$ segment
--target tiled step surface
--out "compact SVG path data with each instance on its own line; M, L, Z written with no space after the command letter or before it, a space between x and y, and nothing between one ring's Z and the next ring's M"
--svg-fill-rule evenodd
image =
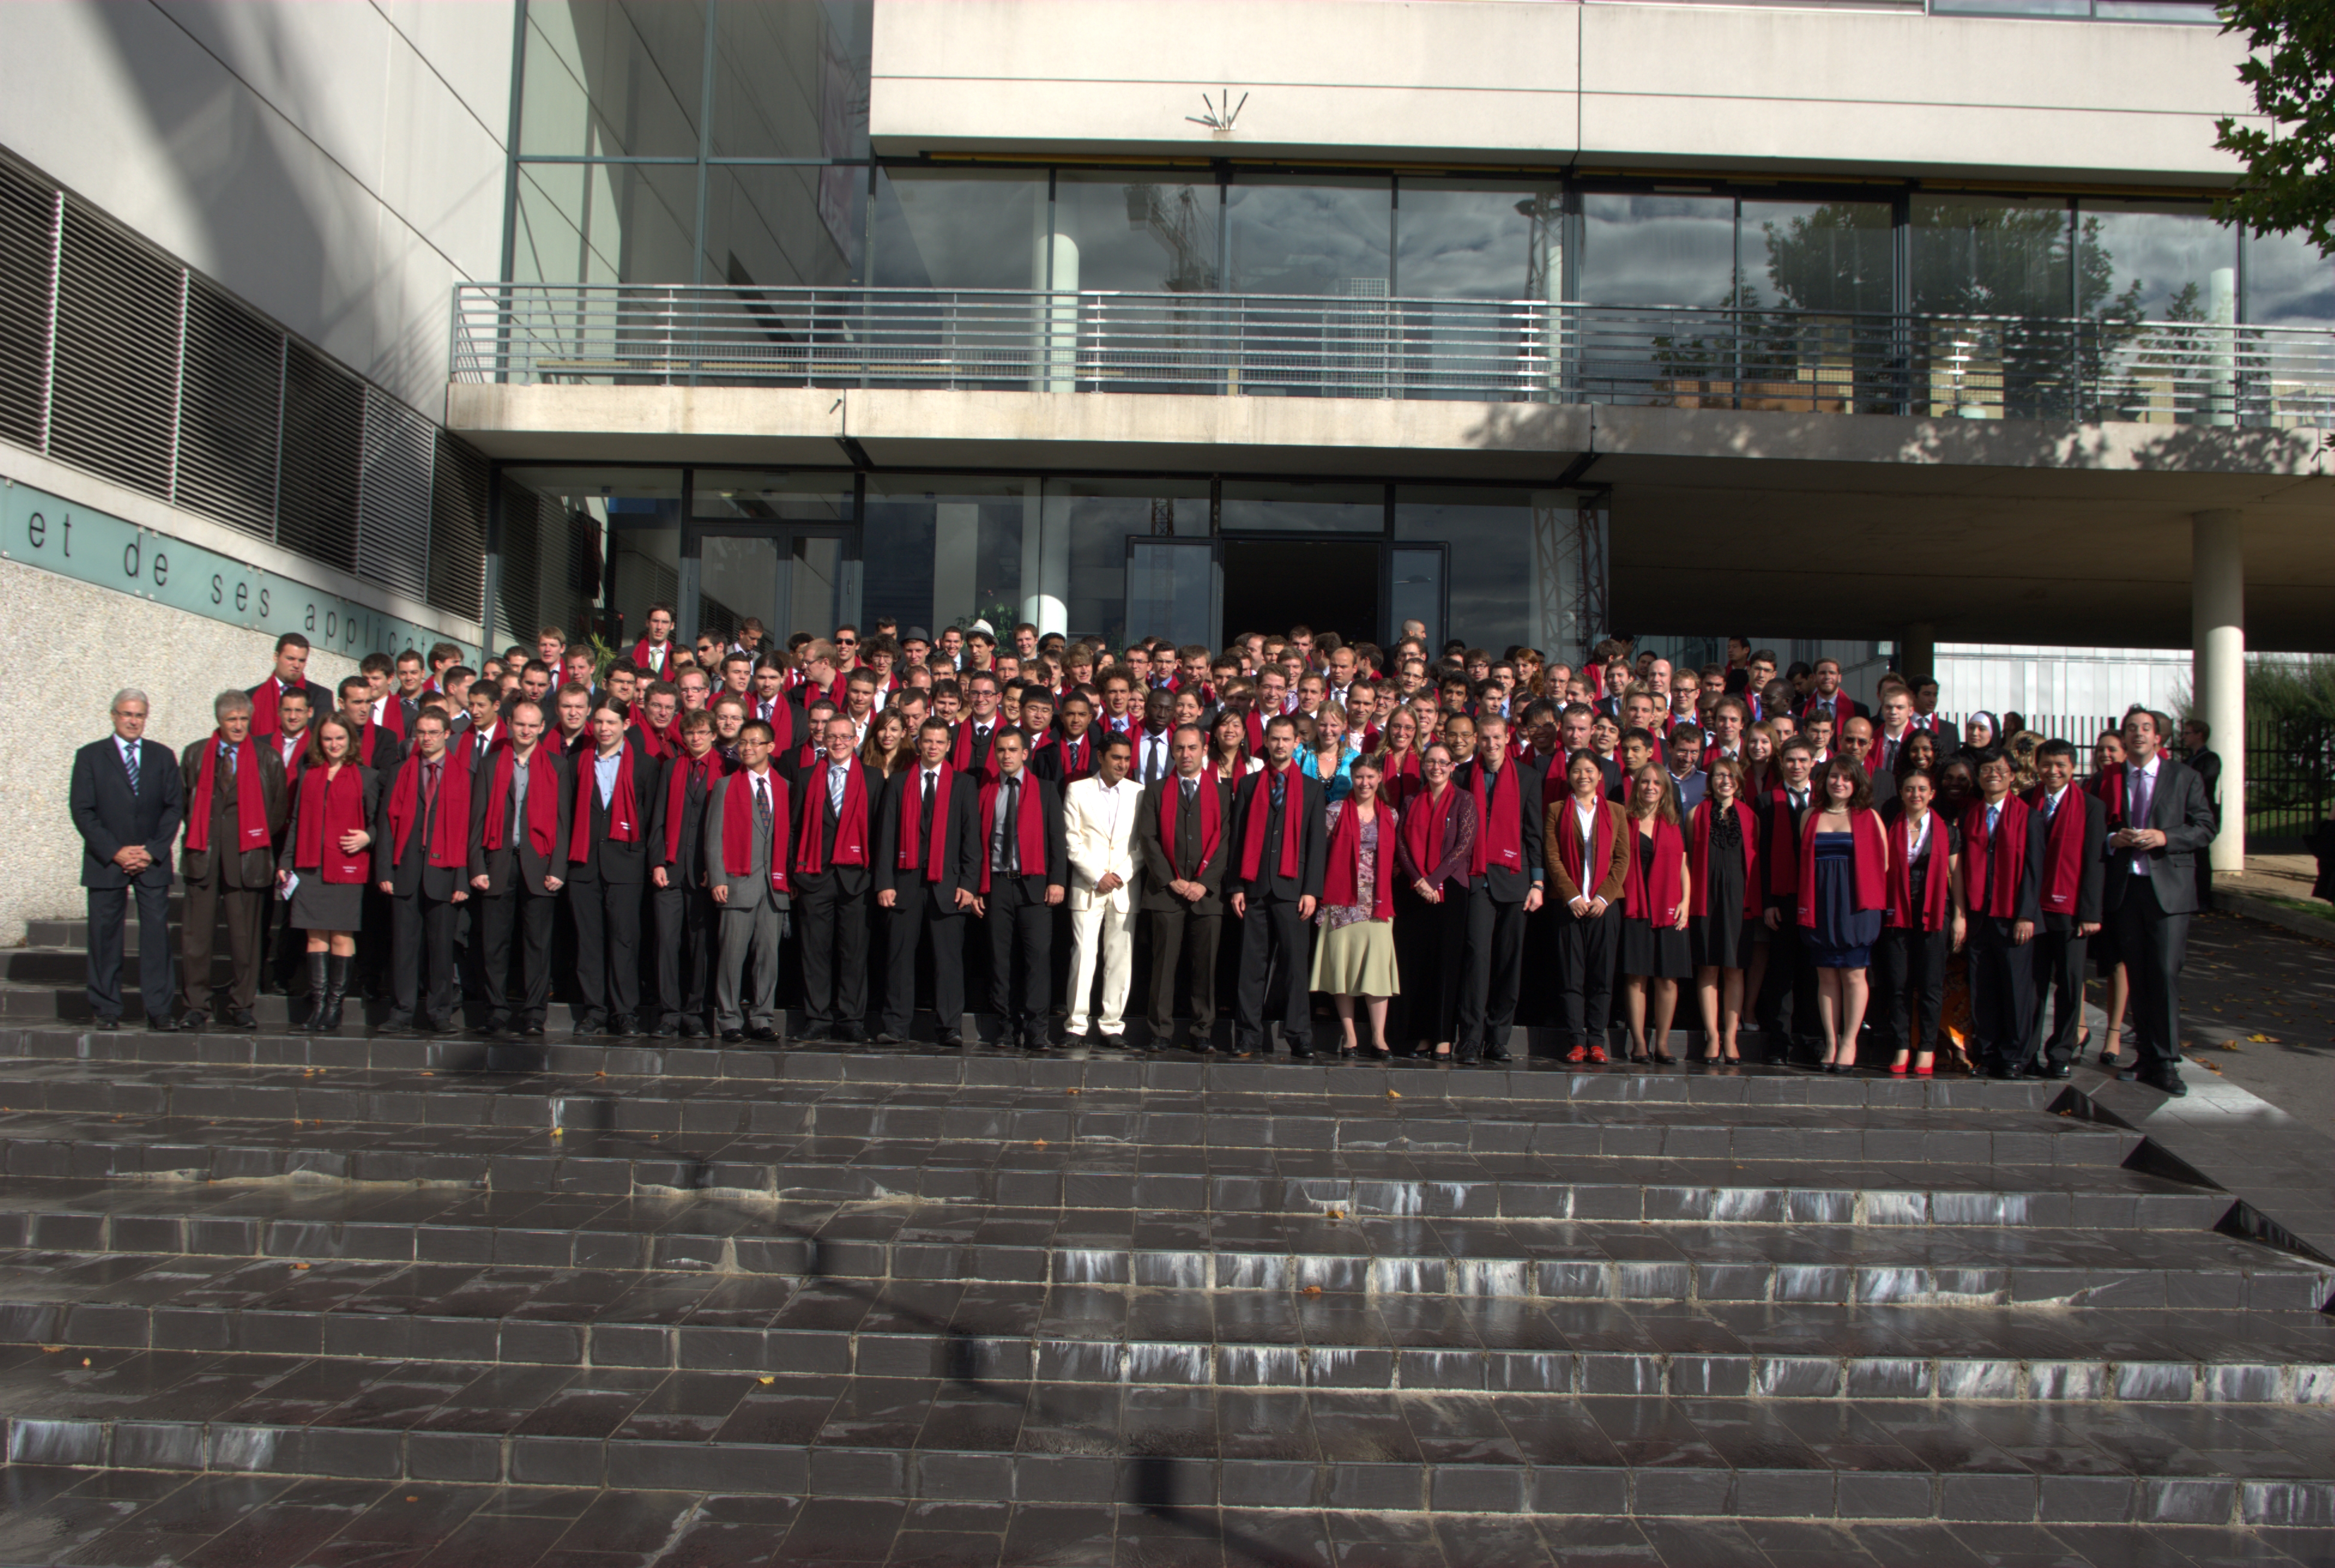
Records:
M26 1348L0 1357L11 1462L389 1480L655 1489L696 1486L741 1493L878 1499L1129 1503L1157 1495L1192 1506L1270 1506L1584 1516L1785 1516L1806 1519L2305 1525L2335 1517L2335 1483L2323 1479L2327 1411L2274 1406L2005 1406L1496 1394L1425 1396L1389 1390L1167 1389L949 1379L502 1367L447 1360L387 1362Z
M149 1568L160 1562L466 1565L719 1568L834 1562L911 1568L1143 1565L1342 1564L1357 1568L1514 1568L1556 1563L1727 1565L1758 1568L1978 1568L1978 1564L2146 1563L2167 1568L2239 1563L2277 1568L2325 1560L2321 1533L2289 1526L1927 1522L1403 1513L1281 1505L1221 1508L1182 1500L1164 1488L1173 1471L1159 1464L1134 1477L1143 1502L1084 1504L997 1499L919 1501L709 1493L702 1477L668 1491L366 1481L15 1466L0 1470L0 1562L67 1562L105 1568Z

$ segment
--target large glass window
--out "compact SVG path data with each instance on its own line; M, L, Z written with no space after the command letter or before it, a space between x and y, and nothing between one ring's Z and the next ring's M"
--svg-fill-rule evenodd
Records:
M1116 646L1127 639L1128 540L1131 537L1207 538L1210 531L1208 488L1205 481L1184 479L1056 479L1047 480L1044 492L1044 555L1062 557L1065 573L1062 629L1072 636L1100 635ZM1043 628L1052 630L1042 615L1031 618Z
M1042 174L987 175L958 171L891 170L879 176L874 217L873 280L877 286L921 288L1035 288L1044 286L1047 241L1046 177Z
M2303 235L2271 235L2246 238L2246 319L2250 324L2300 326L2335 326L2335 264L2320 255Z
M1731 197L1610 194L1592 192L1582 197L1580 256L1574 297L1590 304L1716 307L1729 304L1734 288L1735 205Z
M1225 481L1220 489L1220 524L1222 532L1274 531L1382 534L1384 530L1384 493L1382 486L1328 483Z
M715 158L863 159L867 156L867 88L870 6L829 0L791 0L786 4L730 3L717 5L714 110L711 150Z
M1042 489L1037 479L869 475L863 545L867 561L877 564L863 597L867 616L894 615L903 629L918 624L933 632L984 619L1000 633L1023 619L1024 537L1038 537Z
M708 170L707 220L703 276L707 283L764 286L836 285L860 282L866 169L859 166L717 166Z
M637 637L651 602L677 603L681 526L681 474L678 469L523 468L505 470L507 479L538 498L537 528L525 547L515 549L507 527L503 563L504 573L524 575L525 583L505 585L506 597L529 595L546 618L563 625L572 642L595 629L612 639ZM506 640L531 641L534 626L502 628Z
M1216 291L1220 281L1221 193L1216 184L1142 175L1062 171L1055 184L1053 287L1138 292L1207 293Z
M1563 194L1555 186L1534 189L1404 179L1400 182L1397 208L1396 293L1407 298L1447 298L1508 301L1557 298L1563 284Z
M1738 247L1742 304L1825 314L1885 313L1894 309L1894 214L1888 202L1808 202L1748 200L1742 202Z
M1917 194L1912 203L1910 248L1912 308L1918 312L1950 315L2067 316L2069 313L2069 212L2062 199Z
M2079 219L2079 308L2085 315L2124 321L2228 322L2236 320L2236 239L2231 228L2214 222L2205 207L2146 206L2083 201Z
M513 281L603 284L618 282L688 283L693 279L690 237L694 223L695 169L685 166L558 163L521 165L513 248Z
M1446 544L1449 635L1499 654L1512 645L1531 645L1530 624L1535 571L1534 521L1530 494L1476 489L1399 486L1396 492L1395 537L1399 542Z
M705 5L694 0L535 0L528 5L520 112L520 153L596 157L697 157L704 70Z
M1382 300L1388 293L1391 182L1383 179L1349 182L1320 182L1263 177L1234 184L1225 193L1233 288L1242 294L1311 295Z

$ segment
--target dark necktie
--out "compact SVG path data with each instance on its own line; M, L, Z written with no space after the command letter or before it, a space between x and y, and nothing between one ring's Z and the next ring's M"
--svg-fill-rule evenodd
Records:
M1272 808L1277 811L1283 808L1285 798L1285 777L1277 769L1271 776L1270 797Z
M1018 801L1019 781L1017 778L1005 780L1002 799L1003 830L1003 858L1005 868L1009 874L1018 873Z
M134 740L128 743L123 751L125 767L129 787L134 797L139 792L140 774L140 744Z
M771 826L771 808L767 789L767 779L758 778L755 782L755 818L757 839L761 840L768 837Z
M936 770L926 770L923 777L919 837L925 842L929 842L935 810L936 789Z
M218 754L227 777L231 780L235 776L236 747L223 741L218 744Z
M422 769L423 817L425 821L429 819L434 807L434 799L438 786L440 764L436 762L427 762Z

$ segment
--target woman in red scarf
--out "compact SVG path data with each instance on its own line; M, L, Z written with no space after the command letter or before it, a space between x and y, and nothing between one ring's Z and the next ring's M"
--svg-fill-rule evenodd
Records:
M360 929L380 792L379 777L354 759L355 734L345 718L335 712L318 719L311 727L309 753L296 796L293 827L278 860L277 886L290 900L289 924L305 932L311 1006L293 1021L294 1029L329 1032L340 1027L356 931Z
M1211 731L1208 763L1217 776L1234 782L1263 767L1262 761L1251 754L1246 714L1235 710L1226 709L1218 717Z
M1566 797L1551 800L1545 809L1544 830L1547 875L1555 908L1559 1027L1572 1040L1565 1060L1573 1063L1604 1063L1615 956L1631 844L1620 807L1607 799L1602 761L1594 752L1584 747L1573 751L1565 765Z
M1381 796L1399 811L1424 788L1417 746L1419 731L1418 717L1407 709L1398 708L1389 716L1381 731L1376 755L1381 772Z
M1797 916L1817 975L1818 1014L1826 1050L1825 1070L1837 1075L1852 1070L1868 998L1867 973L1872 947L1880 935L1887 901L1888 845L1878 816L1870 808L1870 782L1863 766L1845 756L1832 758L1817 784L1817 803L1802 828Z
M1692 910L1690 927L1705 1041L1704 1061L1739 1061L1738 1035L1745 990L1745 972L1756 949L1755 933L1762 932L1763 885L1760 881L1757 819L1742 798L1743 769L1735 758L1720 757L1708 769L1708 797L1694 808L1689 836Z
M1350 763L1348 797L1328 806L1329 844L1322 905L1315 916L1322 932L1313 956L1310 990L1330 995L1342 1026L1339 1057L1350 1059L1358 1053L1354 1002L1362 999L1372 1031L1371 1055L1382 1060L1388 1057L1387 1020L1389 999L1401 990L1392 934L1398 816L1378 798L1382 774L1375 756L1362 756Z
M1883 931L1873 954L1878 996L1873 1005L1880 1043L1894 1050L1890 1074L1933 1077L1941 1031L1941 1014L1950 955L1962 947L1967 928L1959 896L1959 829L1932 808L1937 791L1933 771L1925 768L1905 771L1898 779L1898 797L1884 813L1889 845L1888 895Z
M1451 783L1455 765L1452 750L1439 740L1428 745L1421 757L1425 786L1404 812L1399 840L1401 877L1397 912L1409 914L1401 969L1412 976L1406 1032L1415 1042L1433 1039L1435 1060L1449 1063L1464 995L1464 953L1468 911L1469 868L1478 826L1473 798Z
M1670 778L1661 766L1650 763L1631 776L1628 810L1632 852L1625 877L1620 960L1633 1061L1671 1065L1667 1042L1681 981L1691 978L1693 963L1688 932L1691 880ZM1648 1012L1652 1011L1650 1048Z

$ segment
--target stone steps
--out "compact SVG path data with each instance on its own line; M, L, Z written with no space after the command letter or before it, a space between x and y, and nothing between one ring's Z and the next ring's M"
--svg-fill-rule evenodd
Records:
M25 1349L0 1371L13 1463L586 1488L712 1487L724 1492L906 1502L995 1499L1598 1517L1744 1515L1857 1520L2310 1525L2335 1511L2335 1483L2320 1477L2329 1418L2321 1410L2256 1406L2018 1407L1590 1397L1545 1394L1420 1395L1388 1390L1163 1389L973 1379L506 1367L453 1360L383 1362L255 1356L235 1365L196 1353Z

